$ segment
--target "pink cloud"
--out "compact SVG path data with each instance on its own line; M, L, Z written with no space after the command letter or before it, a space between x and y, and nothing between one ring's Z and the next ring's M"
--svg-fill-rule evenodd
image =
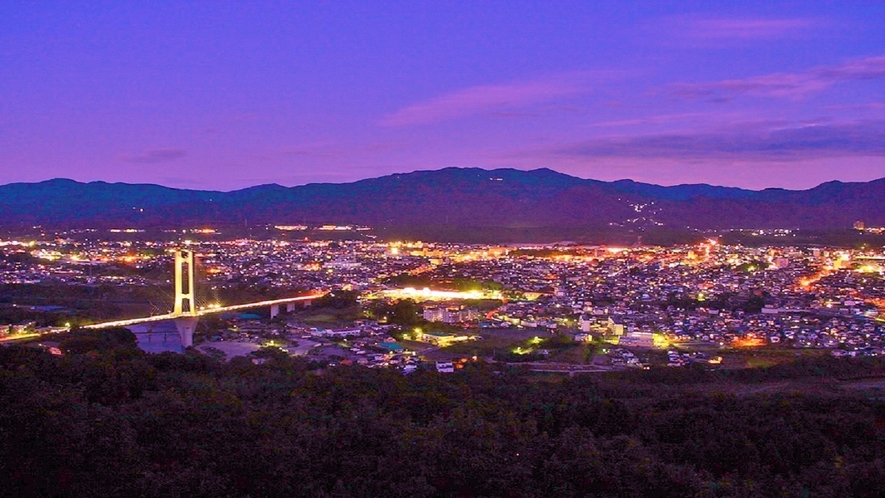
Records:
M594 128L601 127L622 127L672 123L676 122L687 121L710 117L711 113L692 112L694 113L682 113L646 116L635 118L596 122L587 126ZM717 113L716 116L722 118L723 113Z
M833 81L822 80L807 74L797 74L781 73L741 79L727 80L709 83L684 83L671 85L674 95L685 98L704 98L725 97L737 95L780 97L795 99L801 98L829 87Z
M758 161L790 162L811 160L824 157L885 157L885 120L866 120L853 122L821 122L786 124L779 122L768 123L754 122L742 123L719 129L700 129L633 135L598 137L564 146L558 146L541 153L579 157L586 159L629 158L652 160L671 160L687 162L701 160Z
M885 110L885 103L877 102L870 102L866 103L845 105L836 105L826 106L826 109L834 110L863 111L874 111Z
M570 74L545 80L510 84L474 86L405 107L383 118L379 123L383 126L400 126L424 124L454 119L472 115L485 114L496 117L520 117L533 115L523 109L533 105L550 102L557 99L588 92L587 74Z
M702 18L691 16L684 16L671 19L670 26L680 37L705 40L724 40L731 39L744 40L776 38L798 34L821 24L813 19L768 19L736 18Z
M685 98L697 98L726 99L733 96L742 95L777 97L800 99L812 93L816 93L829 87L838 82L877 79L885 77L885 56L878 56L849 61L840 65L816 67L802 73L777 73L747 78L705 83L678 83L670 86L674 95Z
M821 78L826 78L834 81L843 80L856 80L877 79L885 76L885 56L879 56L853 60L838 66L828 67L822 67L814 70L811 72Z

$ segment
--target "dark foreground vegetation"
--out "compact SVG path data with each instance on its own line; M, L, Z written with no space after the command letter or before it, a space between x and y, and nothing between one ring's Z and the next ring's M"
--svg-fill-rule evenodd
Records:
M726 372L666 370L568 378L473 366L450 376L420 371L406 377L394 371L344 367L322 370L282 354L265 352L262 365L243 357L224 364L199 355L144 355L121 332L88 341L80 338L63 358L25 347L0 348L0 494L7 496L584 496L626 497L759 496L882 496L885 491L885 404L879 398L875 377L885 375L885 362L878 360L813 360L761 370Z

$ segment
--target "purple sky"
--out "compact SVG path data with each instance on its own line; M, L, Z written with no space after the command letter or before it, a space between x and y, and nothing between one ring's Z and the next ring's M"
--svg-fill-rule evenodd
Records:
M546 167L580 177L607 180L626 178L665 185L702 182L729 186L807 188L828 180L861 181L885 176L885 1L595 1L295 2L30 2L0 1L0 183L56 178L157 183L173 187L229 190L265 183L343 182L387 174L452 166L531 169Z

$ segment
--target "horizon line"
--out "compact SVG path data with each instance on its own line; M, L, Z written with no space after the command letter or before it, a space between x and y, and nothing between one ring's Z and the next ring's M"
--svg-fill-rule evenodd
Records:
M628 182L665 188L672 188L694 186L704 186L727 189L733 189L751 192L761 192L769 190L777 190L797 192L812 190L826 184L834 183L843 184L858 184L869 183L881 180L885 180L885 176L863 181L846 181L835 179L824 181L811 187L798 189L772 186L760 189L708 183L681 183L668 185L641 181L630 178L623 178L615 180L602 180L577 176L559 171L549 167L542 167L530 169L523 169L508 167L490 169L479 167L448 166L443 168L433 169L421 169L405 172L397 172L371 177L366 177L351 181L339 182L312 182L287 186L275 182L267 183L260 183L228 190L176 187L155 183L98 180L79 180L63 177L48 178L43 180L29 181L22 181L0 184L0 188L15 185L33 185L54 182L71 182L82 185L99 184L159 187L172 190L185 191L229 193L263 187L279 187L288 189L318 185L348 185L356 183L398 176L422 173L432 173L450 170L475 170L487 172L508 171L527 173L534 173L547 171L560 175L581 180L611 184L623 182Z

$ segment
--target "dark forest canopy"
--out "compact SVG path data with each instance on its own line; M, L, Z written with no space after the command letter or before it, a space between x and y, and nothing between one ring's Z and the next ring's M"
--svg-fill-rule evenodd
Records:
M8 496L600 496L612 497L647 496L882 496L885 485L885 407L875 390L843 389L835 379L885 375L885 362L878 360L814 360L762 370L723 372L664 370L568 378L536 376L517 370L495 371L488 365L475 365L450 376L420 371L408 376L389 370L342 367L317 371L300 359L270 354L260 366L243 357L224 363L194 354L147 355L133 348L124 334L110 334L85 353L56 357L31 347L0 348L0 489Z

